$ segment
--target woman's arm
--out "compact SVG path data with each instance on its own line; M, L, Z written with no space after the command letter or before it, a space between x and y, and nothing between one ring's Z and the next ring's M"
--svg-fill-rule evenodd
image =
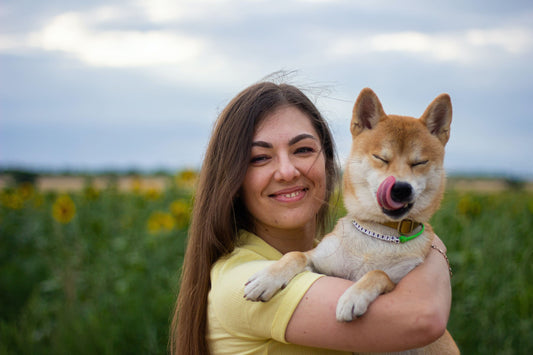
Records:
M313 284L302 299L293 314L286 331L286 340L292 343L315 347L358 352L387 351L399 351L424 346L438 339L445 331L451 305L451 290L448 266L443 256L432 248L424 262L413 270L400 281L393 291L377 298L362 317L347 323L336 321L335 314L337 301L342 294L353 282L333 277L322 277ZM441 240L435 236L434 244L442 250L446 250Z

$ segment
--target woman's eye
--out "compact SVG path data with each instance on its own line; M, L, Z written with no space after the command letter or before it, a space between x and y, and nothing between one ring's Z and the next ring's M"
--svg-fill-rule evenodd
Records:
M295 150L295 153L311 153L315 152L315 149L311 147L300 147Z
M268 158L268 156L264 155L259 155L257 156L253 156L250 161L253 164L259 164L266 161Z
M386 164L390 163L389 162L389 161L383 158L382 157L375 154L373 154L373 157L378 160Z

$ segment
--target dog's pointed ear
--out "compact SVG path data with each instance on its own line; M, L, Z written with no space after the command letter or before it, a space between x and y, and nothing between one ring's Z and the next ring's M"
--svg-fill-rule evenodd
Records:
M424 122L431 134L435 135L440 141L445 146L450 136L450 127L452 119L452 106L450 96L447 94L442 94L433 100L433 101L427 108L421 118L421 121Z
M377 125L377 124L385 114L382 105L377 96L370 88L364 88L360 93L354 105L351 126L351 132L353 137L354 137L366 129L371 129Z

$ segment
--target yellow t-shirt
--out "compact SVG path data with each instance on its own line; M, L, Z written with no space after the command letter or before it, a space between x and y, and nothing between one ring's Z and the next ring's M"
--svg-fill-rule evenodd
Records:
M208 341L212 354L277 354L341 354L342 352L300 346L288 343L285 339L285 332L289 321L297 305L310 286L322 275L306 271L293 278L285 289L280 291L268 302L251 302L243 298L244 292L244 285L250 276L276 260L281 259L282 254L260 238L246 231L240 231L238 246L231 254L220 259L215 263L211 271L211 289L208 299Z

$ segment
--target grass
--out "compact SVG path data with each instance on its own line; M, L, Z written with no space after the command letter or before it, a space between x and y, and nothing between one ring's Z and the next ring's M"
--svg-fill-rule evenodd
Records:
M533 229L533 194L529 192L509 190L505 192L488 194L448 192L440 210L433 218L432 223L435 230L447 245L449 257L454 269L452 281L453 298L452 309L448 327L464 354L529 354L533 352L533 320L531 316L533 312L533 240L530 236Z
M23 206L6 207L6 195L20 193L16 191L4 192L0 221L0 354L124 354L128 353L161 354L166 352L169 318L175 298L178 281L178 272L184 252L186 229L182 215L170 223L154 224L153 216L171 216L170 206L176 201L190 201L190 193L175 188L159 195L153 191L123 193L111 188L91 195L89 191L70 194L77 210L69 222L61 223L54 219L52 206L59 196L52 193L43 195L36 192L24 199Z
M60 194L36 191L27 184L1 191L0 198L0 354L166 354L169 319L176 296L179 269L183 256L191 197L190 185L171 182L166 190L158 191L144 190L137 185L129 191L118 190L114 185L98 191L90 187L68 195L73 204L58 205ZM468 193L451 190L446 193L442 207L432 220L433 228L445 242L454 272L452 283L454 297L448 328L464 354L528 354L533 352L533 266L533 240L530 236L533 226L533 193L522 190L510 190L498 193Z

